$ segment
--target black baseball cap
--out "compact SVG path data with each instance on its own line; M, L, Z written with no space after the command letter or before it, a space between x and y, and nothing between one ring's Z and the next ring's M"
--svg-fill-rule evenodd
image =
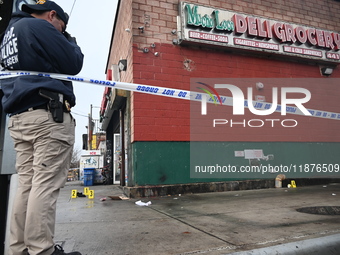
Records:
M35 4L26 4L22 5L22 11L23 11L30 14L35 12L36 11L50 11L54 10L62 21L65 23L65 27L67 25L68 21L68 17L69 17L60 6L55 3L56 2L45 0L40 0Z

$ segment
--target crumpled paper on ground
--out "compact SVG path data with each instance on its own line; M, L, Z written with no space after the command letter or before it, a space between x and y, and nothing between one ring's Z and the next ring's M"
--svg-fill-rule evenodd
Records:
M152 204L151 201L146 202L146 203L141 201L141 200L137 201L134 203L139 206L148 206Z

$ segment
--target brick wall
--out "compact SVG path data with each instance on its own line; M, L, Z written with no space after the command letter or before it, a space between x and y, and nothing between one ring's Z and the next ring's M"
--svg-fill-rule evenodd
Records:
M133 38L132 29L132 0L125 0L121 2L119 12L120 15L117 16L116 27L114 32L114 36L115 40L113 40L111 47L110 56L108 64L108 69L111 69L112 64L117 65L119 60L123 59L127 59L127 65L128 63L127 71L121 73L121 80L127 82L133 82L133 76L132 69L133 71L132 50L132 42ZM127 32L126 29L130 29L131 32Z
M141 53L135 50L134 55L135 62L134 67L134 82L136 83L180 89L190 90L190 78L202 77L207 78L274 78L318 78L324 81L330 78L320 78L319 66L312 66L300 63L272 60L229 54L222 54L218 51L189 48L167 44L157 45L156 48L161 52L159 57L146 53ZM190 104L186 100L174 99L158 96L147 95L134 93L134 141L188 141L190 137ZM286 119L292 118L298 121L298 126L292 129L282 128L263 128L259 129L239 128L228 129L229 141L316 141L331 142L340 141L339 130L339 121L287 115ZM310 109L318 109L335 112L340 112L338 102L340 91L336 84L333 82L322 87L317 84L300 86L307 88L312 93L312 100L304 106ZM260 92L253 92L266 97L270 103L272 93L271 86ZM340 70L336 70L331 77L340 78ZM273 114L269 118L284 119L278 114ZM249 114L245 114L244 119L255 118ZM225 114L227 120L233 117L229 114ZM246 87L241 88L246 96ZM189 59L190 67L186 66ZM265 119L257 116L256 119ZM166 60L171 57L171 61Z
M310 63L271 59L266 57L232 53L222 50L208 48L203 45L199 46L176 46L171 43L176 36L170 32L177 28L176 19L178 12L178 1L172 0L155 1L151 0L133 0L132 6L133 50L133 82L143 84L190 90L190 78L200 77L205 78L237 78L241 77L254 78L320 78L319 66ZM190 141L190 103L185 100L174 99L137 93L132 93L131 99L132 119L132 141ZM232 1L194 0L189 2L256 15L325 29L337 31L340 17L339 13L340 3L335 1L266 1L262 0L246 1ZM259 129L239 128L229 130L229 141L281 141L340 142L339 129L339 121L334 121L294 116L299 123L298 127L289 130L282 128L263 128ZM339 112L340 110L336 102L340 95L339 88L332 84L322 88L316 85L307 88L311 91L313 100L305 106L308 108ZM265 90L261 93L267 98L271 98L271 90ZM332 78L340 78L339 68L334 71ZM143 48L149 48L149 53L143 53ZM137 28L144 25L143 30ZM155 49L150 45L155 44ZM278 117L275 113L272 117ZM249 119L250 115L244 115ZM230 118L230 114L225 117ZM156 51L159 55L155 56Z

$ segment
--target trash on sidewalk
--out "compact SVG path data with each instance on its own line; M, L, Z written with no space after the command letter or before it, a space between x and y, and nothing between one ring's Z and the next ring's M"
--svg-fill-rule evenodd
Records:
M282 181L286 179L286 176L283 174L279 174L275 179L275 188L282 188Z
M77 192L77 197L86 197L86 195L81 192Z
M108 196L107 197L103 197L99 199L101 200L99 201L105 201L108 199L106 198L108 197L109 198L112 200L128 200L129 198L125 196Z
M151 201L146 202L146 203L141 201L141 200L137 201L134 203L139 206L148 206L152 204Z
M129 198L125 196L108 196L110 199L115 200L128 200Z

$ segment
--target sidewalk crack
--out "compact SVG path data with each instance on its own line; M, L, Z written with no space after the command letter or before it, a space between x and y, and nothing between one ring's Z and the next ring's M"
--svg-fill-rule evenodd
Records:
M148 207L148 208L153 210L168 217L180 222L186 225L203 233L221 241L227 244L232 245L236 247L239 246L235 244L217 236L206 231L191 224L185 221L175 217L169 214L152 207Z

